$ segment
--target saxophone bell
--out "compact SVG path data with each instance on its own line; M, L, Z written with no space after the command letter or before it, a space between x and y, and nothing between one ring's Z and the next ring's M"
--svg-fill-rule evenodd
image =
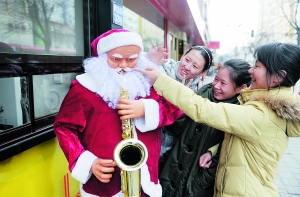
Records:
M148 158L148 152L146 146L139 140L131 138L120 141L115 148L114 153L114 159L117 165L121 170L121 187L123 194L124 192L124 197L140 197L141 191L141 168L146 162Z
M148 158L148 152L146 146L139 140L131 138L125 140L123 140L115 147L114 154L114 159L117 165L122 169L128 171L134 171L140 169L146 162Z

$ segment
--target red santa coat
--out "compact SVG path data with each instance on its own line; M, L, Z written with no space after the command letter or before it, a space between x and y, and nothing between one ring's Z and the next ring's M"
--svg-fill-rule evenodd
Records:
M119 196L121 187L120 170L117 166L109 183L102 183L89 171L92 164L96 158L109 159L113 159L113 152L116 145L122 140L121 133L122 133L120 116L115 109L110 108L104 100L92 90L85 87L76 80L74 80L61 106L61 108L54 123L54 130L60 145L69 163L69 169L73 177L83 184L83 189L86 193L103 197ZM146 132L142 132L136 128L137 138L146 145L148 152L148 159L142 172L142 190L150 196L159 196L162 187L158 184L158 162L160 154L161 144L161 134L160 127L171 124L184 113L157 94L152 87L150 91L150 96L144 98L145 114L145 124L155 129ZM148 174L143 173L144 172L148 170Z

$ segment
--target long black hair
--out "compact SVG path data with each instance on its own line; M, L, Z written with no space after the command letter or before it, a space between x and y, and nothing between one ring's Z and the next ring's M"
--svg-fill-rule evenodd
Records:
M279 77L283 78L283 80L279 86L285 86L289 87L294 86L300 77L300 47L296 45L284 43L275 42L273 43L266 44L257 48L254 53L254 57L266 67L267 71L267 76L266 76L268 84L268 89L270 89L269 85L270 77L273 73L274 74ZM282 72L283 70L287 73Z
M247 61L240 59L231 59L224 62L224 63L219 69L223 68L227 68L229 71L230 76L234 83L235 83L235 87L239 87L245 84L249 87L251 83L251 76L248 71L251 67L249 63Z

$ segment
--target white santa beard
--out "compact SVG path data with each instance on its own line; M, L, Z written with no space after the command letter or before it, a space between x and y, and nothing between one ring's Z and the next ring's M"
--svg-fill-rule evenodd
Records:
M104 101L108 103L108 106L114 109L118 103L117 101L120 97L121 88L128 91L129 99L133 100L138 97L145 97L150 94L150 88L151 86L148 81L143 75L142 73L135 71L126 72L124 75L119 74L112 68L107 64L107 54L103 53L96 57L86 59L83 63L84 68L86 73L92 77L96 83L96 93L102 97ZM144 54L140 54L138 62L135 68L143 68L157 66L147 59Z

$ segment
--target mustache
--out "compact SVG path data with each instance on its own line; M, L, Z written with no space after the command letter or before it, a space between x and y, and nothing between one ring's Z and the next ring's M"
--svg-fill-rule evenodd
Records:
M115 68L114 70L117 72L119 72L123 70L123 71L128 72L132 71L132 69L127 67L128 68Z

